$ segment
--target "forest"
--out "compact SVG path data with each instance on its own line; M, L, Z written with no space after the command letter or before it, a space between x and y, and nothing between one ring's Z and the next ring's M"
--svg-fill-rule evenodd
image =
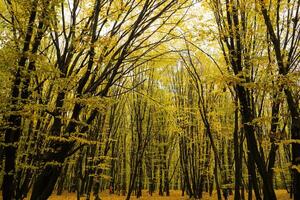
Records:
M74 200L137 199L187 199L282 200L289 199L300 200L300 0L0 0L0 200L25 200L70 199Z

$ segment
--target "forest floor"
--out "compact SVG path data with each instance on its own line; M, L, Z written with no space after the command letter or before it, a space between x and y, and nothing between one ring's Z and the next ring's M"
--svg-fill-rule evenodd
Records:
M164 196L160 196L156 193L154 193L152 197L146 192L148 191L144 191L142 197L138 199L140 200L186 200L189 198L186 196L182 197L181 195L181 191L171 191L169 197ZM61 196L53 195L48 199L50 200L76 200L76 194L72 193L66 193L62 195ZM107 192L103 192L100 194L101 200L124 200L126 196L122 196L111 194ZM289 198L289 194L285 191L287 190L278 190L276 191L277 199L280 200L288 200ZM212 197L205 193L203 198L201 199L206 200L217 200L217 196L215 192ZM230 196L229 196L228 200L233 200L233 195L232 195ZM136 200L137 198L134 196L131 197L132 200ZM80 199L85 200L85 196Z

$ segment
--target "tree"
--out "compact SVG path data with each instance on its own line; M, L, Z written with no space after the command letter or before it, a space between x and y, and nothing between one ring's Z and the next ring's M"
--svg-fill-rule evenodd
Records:
M254 82L251 72L253 69L252 59L253 52L257 47L256 39L257 35L253 34L249 31L251 28L255 30L258 22L256 14L254 12L254 23L247 20L247 16L251 14L251 10L246 8L247 3L243 1L225 1L225 6L223 6L218 2L214 1L212 5L219 32L221 49L222 49L226 63L230 66L233 73L239 80L235 83L234 87L241 107L240 111L247 142L247 146L249 151L249 168L252 178L252 179L256 179L254 161L258 171L262 178L264 187L264 197L268 199L277 199L273 188L272 179L272 173L268 171L272 169L272 163L268 169L262 150L261 152L257 142L256 129L253 123L256 117L255 110L256 110L252 103L251 86L249 89L248 85ZM256 180L253 180L256 197L260 199L258 189L255 185ZM272 114L277 115L278 104L277 104ZM273 148L270 154L274 158L276 150ZM274 126L271 128L276 129Z
M18 66L11 92L12 105L19 105L26 103L29 96L32 103L43 108L43 110L33 111L43 117L37 119L39 125L34 128L39 130L39 144L35 147L46 147L41 151L39 151L32 161L38 166L37 176L33 185L31 199L46 199L51 193L62 169L62 163L71 155L84 146L71 138L78 131L82 133L90 132L89 124L93 123L101 113L99 107L88 106L91 102L96 101L108 95L109 89L121 79L130 73L133 69L158 56L150 53L157 47L166 41L170 40L170 34L178 22L167 24L171 16L183 7L188 2L166 1L154 1L150 0L142 1L77 1L41 1L35 0L25 5L32 11L24 14L27 18L28 29L24 32L20 23L24 17L16 14L15 5L19 6L19 1L5 1L7 16L1 16L12 28L15 33L20 34L24 44L18 59ZM13 143L19 143L20 137L24 134L25 118L19 114L23 110L15 107L12 111L18 113L8 116L8 123L17 129L7 128L5 143L11 147L6 147L6 174L4 180L4 199L12 199L16 195L15 174L16 153L19 149L9 145ZM44 74L37 73L43 65L48 66L48 73ZM158 32L163 29L167 32L163 34ZM32 182L32 173L28 178ZM138 59L143 56L145 60ZM48 100L47 95L53 99ZM36 97L34 92L38 91ZM70 100L74 105L69 104Z
M300 6L298 1L275 2L275 5L271 5L270 1L269 11L265 2L259 1L261 10L265 23L269 38L272 43L278 68L278 72L282 79L280 85L284 92L285 93L287 102L291 117L291 139L293 140L292 145L292 153L293 187L294 199L300 199L300 191L296 188L300 188L300 173L298 167L300 163L300 145L296 141L300 139L300 123L299 98L296 96L299 91L293 92L291 88L291 84L296 85L298 84L288 77L293 75L293 73L297 73L299 61L299 45L300 41L299 34L299 14ZM272 21L270 15L270 11L272 6L276 9L274 20ZM287 78L287 81L283 80Z

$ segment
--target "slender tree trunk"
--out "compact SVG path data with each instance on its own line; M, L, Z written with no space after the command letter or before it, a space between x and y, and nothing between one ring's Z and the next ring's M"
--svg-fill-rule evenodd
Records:
M163 171L161 162L163 161L160 162L159 175L159 196L163 196Z
M218 200L221 200L222 198L221 191L219 183L218 172L218 165L216 161L215 160L214 173L215 181L216 185L217 193Z
M123 152L122 167L122 192L121 192L124 197L126 194L126 174L127 170L126 163L126 136L124 136L123 143Z
M239 143L239 137L238 132L239 134L239 129L238 125L239 123L239 119L238 100L236 96L235 98L235 104L236 108L235 110L234 129L234 144L235 170L235 187L234 200L239 200L241 199L240 192L242 168L242 159L241 161L240 156L241 152L238 150L240 150L240 146L238 145L243 145Z

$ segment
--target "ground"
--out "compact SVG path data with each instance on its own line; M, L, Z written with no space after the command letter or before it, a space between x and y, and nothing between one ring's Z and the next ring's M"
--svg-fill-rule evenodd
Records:
M182 197L180 191L171 191L171 193L170 197L162 196L164 197L162 197L155 193L151 197L145 190L142 197L138 200L186 200L189 198L187 197ZM48 199L51 200L76 200L76 194L65 193L61 196L53 195ZM101 196L101 200L123 200L126 198L123 196L115 195L111 195L106 192L104 192L100 194ZM285 191L287 190L277 190L276 192L278 200L288 200L289 198L289 194ZM212 200L217 199L217 197L215 193L214 194L211 198L206 194L204 195L203 200ZM132 196L131 200L135 200L138 199L134 196ZM229 200L233 200L233 195L229 197ZM86 200L83 196L82 200Z

